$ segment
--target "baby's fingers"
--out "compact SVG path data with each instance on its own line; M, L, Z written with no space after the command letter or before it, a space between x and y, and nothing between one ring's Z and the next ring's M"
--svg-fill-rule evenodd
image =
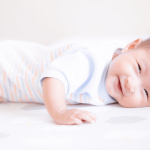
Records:
M77 125L78 125L82 124L82 120L81 120L77 118L70 118L68 122L68 124Z
M94 116L94 114L87 111L86 112L96 123L97 118L95 114Z
M93 117L90 117L92 116L86 113L79 113L81 114L77 114L76 117L81 120L86 121L90 123L94 122L93 121ZM95 120L94 119L94 121L95 121Z

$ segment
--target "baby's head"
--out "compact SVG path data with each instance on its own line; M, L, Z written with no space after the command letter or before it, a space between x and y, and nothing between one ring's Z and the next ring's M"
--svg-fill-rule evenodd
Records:
M150 106L150 39L148 39L144 41L142 39L138 39L129 44L123 49L121 54L115 57L110 64L106 81L106 88L108 93L117 100L119 104L125 107L143 107Z

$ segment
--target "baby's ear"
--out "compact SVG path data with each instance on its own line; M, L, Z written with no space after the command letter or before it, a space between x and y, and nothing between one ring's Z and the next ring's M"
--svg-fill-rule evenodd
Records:
M127 52L127 51L135 49L143 40L144 39L140 38L138 39L137 39L134 41L128 44L122 51L122 53Z

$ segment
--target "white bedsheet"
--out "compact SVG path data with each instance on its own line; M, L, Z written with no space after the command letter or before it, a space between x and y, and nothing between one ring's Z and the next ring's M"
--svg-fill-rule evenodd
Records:
M104 106L78 105L68 106L68 108L77 108L90 111L97 115L97 122L93 124L85 123L81 125L57 125L48 114L44 106L45 105L41 105L32 103L2 103L0 106L0 150L112 150L146 150L150 149L150 111L150 107L142 108L124 108L117 104L115 104Z

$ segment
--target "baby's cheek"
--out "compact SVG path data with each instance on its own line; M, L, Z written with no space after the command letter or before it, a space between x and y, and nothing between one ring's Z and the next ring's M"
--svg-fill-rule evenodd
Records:
M109 94L109 95L114 96L115 90L114 91L114 86L116 78L115 76L108 75L106 81L105 86L106 84L106 89Z
M145 103L145 102L142 97L138 94L136 95L134 95L126 97L122 97L122 99L120 99L119 104L125 107L144 107Z

